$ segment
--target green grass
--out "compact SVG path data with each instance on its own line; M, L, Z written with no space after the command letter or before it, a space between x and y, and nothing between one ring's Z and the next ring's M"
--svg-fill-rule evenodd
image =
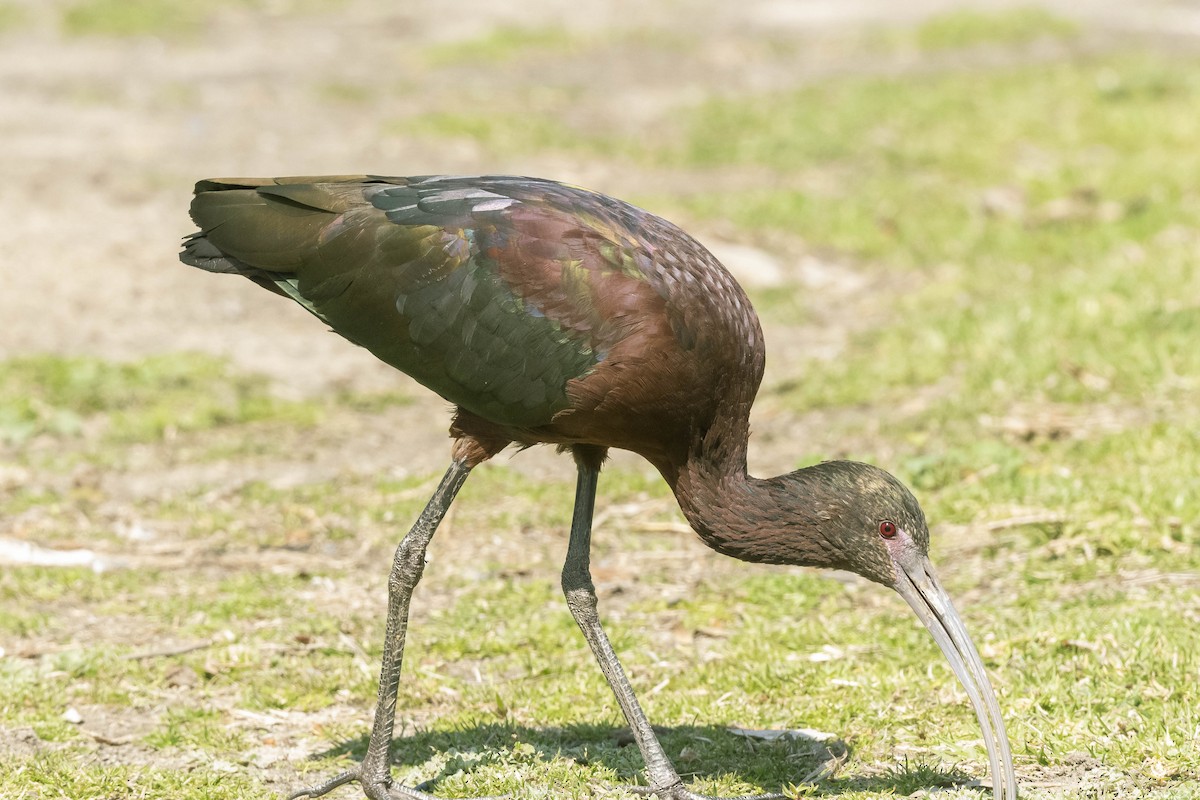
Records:
M387 133L437 138L464 139L474 141L491 153L516 155L536 150L562 150L611 157L638 151L636 143L601 132L592 132L563 121L556 116L557 112L551 109L545 113L487 112L428 112L387 125Z
M62 29L71 36L97 36L120 37L155 36L178 38L200 33L214 15L224 8L242 8L256 12L268 10L274 13L318 10L336 5L332 0L285 0L281 3L268 3L263 0L215 0L205 3L195 3L188 0L78 0L64 7L61 20Z
M458 65L498 65L531 55L542 56L568 53L584 45L577 35L564 28L555 26L543 27L499 26L479 36L460 41L454 41L426 47L421 55L428 65L435 67L444 67Z
M917 46L924 51L939 51L983 45L1012 47L1043 39L1071 39L1080 33L1079 24L1042 8L1030 6L991 11L968 9L955 10L932 17L919 25L913 34Z
M119 797L131 800L147 800L164 797L220 797L232 800L265 800L276 795L235 772L204 767L184 770L102 765L93 763L81 765L77 755L68 751L59 751L20 760L0 759L0 787L8 787L20 793L11 796L25 798L100 798Z
M312 424L319 417L316 404L280 400L272 395L264 377L232 374L225 361L186 353L122 363L87 357L34 356L0 362L0 439L19 443L37 435L66 436L81 435L90 421L99 420L107 437L124 442L155 440L167 435L270 419L300 425Z
M0 2L0 34L21 29L26 24L28 17L26 9L22 6L8 2Z
M784 95L709 103L697 111L678 154L683 163L699 166L738 164L770 168L800 188L767 187L742 193L700 195L695 204L751 228L783 228L813 241L863 257L926 267L996 253L997 258L1046 261L1092 257L1127 239L1144 240L1169 224L1195 222L1198 205L1192 182L1200 161L1188 146L1192 120L1185 110L1200 92L1200 66L1195 61L1126 57L979 72L959 72L910 78L842 79ZM1011 186L1024 201L1011 215L986 216L983 192L997 186Z
M346 81L330 81L317 86L314 93L317 99L323 102L347 106L359 107L365 106L374 100L376 96L376 89L370 86Z
M954 525L955 536L936 545L954 554L945 577L957 594L994 570L1006 580L965 609L1003 694L1018 760L1055 769L1080 752L1125 775L1112 781L1114 795L1189 796L1200 767L1200 753L1185 744L1196 728L1197 649L1189 632L1200 617L1193 590L1153 576L1200 571L1200 493L1195 492L1198 375L1200 199L1193 108L1200 97L1200 62L1137 54L1056 63L889 78L842 78L792 92L709 101L640 150L597 132L572 137L556 119L551 134L522 143L515 122L500 116L458 117L438 134L465 136L507 152L529 145L699 170L754 168L775 176L761 188L653 198L654 206L730 221L746 230L790 233L873 274L907 276L912 288L873 298L869 319L839 359L806 364L802 378L767 387L767 402L799 412L834 413L827 442L862 437L862 418L879 417L899 472L916 487L935 525ZM658 721L730 719L712 700L731 690L738 718L781 726L794 719L848 736L863 763L893 763L900 775L829 782L850 797L909 791L907 780L928 765L892 761L897 747L940 739L938 766L980 755L949 743L973 740L974 721L962 707L940 706L934 723L929 693L955 695L953 676L939 668L934 684L924 677L934 654L925 634L909 622L897 627L894 600L862 608L819 579L736 578L668 609L649 603L644 622L612 625L631 661L659 647L639 631L659 612L681 613L688 623L741 631L722 644L729 657L670 675L670 688L646 703ZM1069 24L1024 10L1001 19L962 13L934 20L919 31L924 49L1022 43L1045 35L1071 36ZM868 648L868 655L825 664L785 661L789 642ZM531 695L506 695L503 708L531 705L572 725L572 705L546 686L550 672ZM771 320L810 316L810 308L772 292L760 298ZM463 618L452 629L494 661L511 658L493 636L475 640ZM569 646L562 612L535 630L543 647ZM752 775L754 786L776 787L789 778L769 767ZM987 534L982 523L1031 515L1037 521ZM1031 416L1027 433L987 425L1014 414ZM552 592L517 601L552 615ZM796 615L762 615L764 606L797 610ZM733 776L715 785L725 792L743 788ZM858 684L852 691L830 691L833 679ZM828 619L854 618L831 635ZM595 684L593 702L605 704L605 688ZM911 411L897 413L913 397L926 398ZM496 631L520 643L524 632ZM489 604L507 591L492 585Z
M505 156L537 151L670 178L653 207L747 237L784 237L867 278L867 287L839 300L796 286L755 292L772 344L837 316L853 330L839 358L775 365L761 396L761 436L785 436L792 419L812 419L793 445L797 464L846 455L877 461L913 485L934 528L933 560L973 634L999 693L1027 799L1181 800L1200 796L1200 645L1200 490L1200 348L1200 160L1195 147L1200 63L1186 56L1128 53L1038 64L823 79L819 85L706 100L635 141L544 112L451 111L417 117L410 129L433 138L467 138ZM41 744L0 759L0 794L22 797L274 797L354 764L366 748L391 550L438 477L344 474L283 489L257 474L114 498L134 451L184 469L265 456L283 460L324 422L386 415L405 395L353 396L295 404L274 398L266 381L211 358L177 356L124 363L47 357L0 362L0 452L32 480L0 472L0 516L20 537L124 555L134 565L108 572L23 566L0 571L0 735L32 729ZM606 627L670 756L698 791L724 795L792 787L797 795L876 800L946 786L946 798L981 798L966 782L987 772L974 715L930 637L891 592L811 572L734 564L694 545L660 480L646 469L613 466L603 475L593 561ZM474 473L434 545L414 606L401 691L395 776L411 785L430 780L439 796L589 797L643 779L637 749L621 744L622 718L560 595L558 577L570 515L571 467L564 457L560 475L529 475L499 459ZM1020 47L1039 37L1073 35L1058 19L1023 10L1007 16L945 15L918 29L925 48ZM506 33L431 55L430 70L482 63L518 74L536 54L568 58L556 33ZM746 742L725 730L729 726L833 731L849 749L837 776L797 786L824 758L803 742ZM102 750L87 731L100 710L141 723L130 746ZM141 520L159 536L143 547L118 534L123 521ZM196 651L131 658L138 650L198 642ZM262 767L277 746L315 755ZM149 758L188 763L186 770L139 766ZM62 719L68 705L87 711L79 727Z
M520 67L546 62L588 58L595 52L608 48L655 50L676 54L689 52L696 46L696 39L686 32L660 29L620 29L601 31L585 31L557 25L513 25L501 24L473 37L428 45L420 51L421 60L431 69L494 67ZM771 39L767 46L780 47L779 40ZM534 91L544 91L547 85L535 84Z
M842 80L776 98L715 102L698 112L680 155L685 163L701 166L734 163L767 167L813 188L770 188L696 196L686 201L691 213L731 219L749 229L779 229L891 272L920 274L922 289L876 299L878 324L852 342L850 353L786 392L799 409L898 400L915 389L949 378L959 410L996 413L1024 398L1060 402L1145 402L1147 390L1165 399L1193 389L1200 364L1193 346L1200 319L1189 301L1199 286L1194 265L1195 227L1200 219L1200 161L1190 143L1190 105L1200 98L1200 63L1131 57L1036 68L900 79ZM985 199L998 186L1021 198L1009 213L989 212Z
M1200 450L1195 439L1162 429L1129 433L1098 442L1051 442L1042 465L1028 444L1009 445L1015 465L973 480L971 469L1005 460L961 441L938 467L907 463L933 520L970 523L1014 502L1044 504L1068 514L1064 525L1020 527L976 543L939 536L934 553L999 686L1020 762L1054 766L1074 752L1090 753L1141 786L1174 785L1200 767L1183 736L1200 722L1186 698L1200 691L1200 655L1190 633L1200 616L1193 589L1162 583L1123 585L1122 576L1149 570L1200 571L1196 515L1186 484ZM726 793L782 786L815 767L819 759L802 744L762 745L750 751L722 727L812 727L839 733L861 764L887 765L883 772L849 772L822 789L864 799L953 781L959 761L980 762L975 724L952 677L931 642L899 600L880 590L848 591L824 576L739 567L712 560L707 578L681 593L642 593L636 602L605 599L608 627L652 718L665 727L667 750L696 775L701 790ZM147 708L175 663L201 676L191 702L166 712L142 741L163 753L201 750L223 760L257 747L260 735L239 731L216 705L223 696L249 712L319 712L339 695L362 706L372 694L381 600L333 608L305 574L269 573L248 565L246 572L143 573L37 569L8 570L0 587L0 608L38 604L41 622L29 630L58 637L78 602L103 619L139 620L139 640L213 640L212 648L180 657L135 663L79 628L65 650L38 663L14 662L0 672L0 694L17 702L0 708L0 726L31 727L43 741L82 748L76 728L58 718L67 703ZM527 563L500 558L466 581L430 575L434 601L419 609L400 701L401 709L437 708L436 723L420 723L401 740L397 772L416 782L440 775L439 790L451 796L556 785L585 798L587 781L637 782L637 754L615 742L620 717L562 601L553 564L532 577L508 572ZM569 506L566 481L533 480L496 465L469 481L449 536L515 537L565 528ZM389 507L410 518L416 509L395 503L421 481L394 484L344 484L289 493L249 485L239 502L251 507L295 502L323 513L340 513L343 498L364 505L365 530L384 556L394 536L382 513ZM680 546L675 535L627 532L609 527L597 538L595 561L602 568L616 553L669 551ZM643 472L611 470L603 482L602 508L654 499L662 489ZM343 723L326 731L334 750L312 767L314 775L340 768L346 752L361 754L363 727ZM638 585L671 587L675 561L644 561ZM989 563L1002 572L1008 587L997 598L973 588ZM897 761L896 752L941 741L937 756ZM1161 470L1128 475L1119 468L1118 457ZM379 586L385 561L370 557L367 582ZM365 643L367 672L342 636ZM807 657L830 647L849 655L822 662ZM344 553L359 545L333 539L323 546ZM1160 529L1172 539L1146 542L1146 532ZM327 570L347 589L356 577ZM709 643L700 661L691 650L697 640ZM1060 463L1073 464L1072 475L1057 474Z
M183 0L84 0L67 7L62 16L62 28L71 35L133 36L162 35L177 35L194 29L203 23L210 12L203 6Z
M219 713L210 709L186 709L168 710L158 730L146 737L146 743L155 748L169 748L192 747L218 752L227 752L247 749L249 745L247 738L239 732L231 731Z

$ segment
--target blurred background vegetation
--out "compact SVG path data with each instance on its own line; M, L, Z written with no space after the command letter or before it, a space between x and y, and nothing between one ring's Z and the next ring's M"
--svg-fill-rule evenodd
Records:
M558 178L621 196L678 222L712 248L748 288L768 335L768 373L755 411L751 469L763 475L838 456L872 460L914 485L934 528L934 558L982 650L1008 720L1025 797L1184 798L1200 796L1200 346L1200 7L1193 2L1109 3L706 1L513 4L360 0L0 0L0 689L0 795L18 797L276 797L361 757L371 713L389 555L445 465L445 404L249 283L204 276L175 262L192 181L214 175L512 173ZM595 562L606 624L679 770L708 794L785 790L798 796L979 796L987 765L966 700L926 635L895 598L852 578L729 563L694 541L657 476L635 458L617 458L602 480ZM536 450L479 470L436 543L417 599L400 709L399 777L447 796L617 796L640 775L637 753L556 589L573 486L569 463ZM737 738L727 727L831 731L834 743Z

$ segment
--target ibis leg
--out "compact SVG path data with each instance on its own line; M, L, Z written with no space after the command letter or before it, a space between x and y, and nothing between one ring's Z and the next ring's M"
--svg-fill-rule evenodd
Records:
M599 469L580 462L575 503L567 554L562 574L562 586L568 605L614 694L644 759L649 787L633 787L640 793L656 795L663 800L718 800L695 794L684 787L681 778L666 755L639 703L600 621L596 593L590 574L590 546L591 528ZM740 800L769 800L783 795L760 795Z
M419 518L397 547L388 582L389 598L382 666L374 721L365 758L359 766L338 775L321 784L297 791L288 800L304 797L320 797L338 786L357 781L370 800L435 800L431 795L392 783L390 772L392 739L399 681L412 593L423 572L427 546L472 468L466 463L456 459L447 471Z

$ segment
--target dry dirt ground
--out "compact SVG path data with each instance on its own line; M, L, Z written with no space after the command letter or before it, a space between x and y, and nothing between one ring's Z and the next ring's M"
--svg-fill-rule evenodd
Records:
M476 37L499 25L552 24L589 31L651 29L695 39L704 53L686 75L659 57L641 64L635 56L594 64L582 113L629 119L631 129L713 91L761 90L840 71L872 68L821 44L846 26L875 21L901 22L961 4L946 0L827 2L773 0L579 3L575 0L527 0L521 3L346 0L329 11L253 15L234 6L221 11L209 28L184 41L63 36L53 23L63 3L27 0L34 25L0 42L0 358L37 353L84 354L121 359L191 350L227 357L244 370L269 374L281 396L304 397L340 389L367 391L397 387L416 401L385 414L352 420L299 443L293 463L208 463L203 474L173 464L166 449L151 449L118 474L98 477L113 519L122 520L121 503L194 484L269 475L278 483L300 483L351 472L440 470L447 456L445 404L323 328L300 309L271 298L248 282L215 278L177 263L178 240L192 229L186 211L192 182L206 176L376 172L390 174L510 172L559 178L624 196L667 185L686 189L688 174L625 171L578 156L493 154L469 143L406 136L405 118L509 90L510 73L420 71L414 54L431 45ZM877 289L850 265L815 260L797 241L739 242L727 230L698 228L692 232L728 256L728 266L749 283L791 279L841 311L808 327L769 330L768 384L793 372L800 359L815 352L832 356ZM1184 35L1200 31L1200 10L1188 4L1161 4L1148 9L1084 0L1057 6L1062 13L1093 17L1115 32L1134 27ZM756 411L752 469L761 474L792 467L796 440L819 440L821 419L798 420L770 406ZM792 32L814 43L790 62L747 59L747 44L764 30ZM525 453L511 464L532 471L570 470L548 451ZM317 102L323 87L368 86L366 102ZM136 737L140 720L93 720L94 729ZM155 752L126 747L98 758L154 759ZM3 747L18 754L38 744L18 738ZM283 715L276 720L247 720L247 725L289 726ZM725 176L732 185L756 180L753 174ZM1052 775L1045 780L1072 785L1072 775ZM290 726L312 727L311 714ZM1080 762L1081 774L1099 766Z

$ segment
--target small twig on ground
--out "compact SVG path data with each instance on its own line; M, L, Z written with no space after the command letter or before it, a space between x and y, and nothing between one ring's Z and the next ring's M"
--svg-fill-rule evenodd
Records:
M169 648L165 648L150 650L129 654L124 657L128 660L135 661L145 660L162 657L167 657L180 655L211 647L214 643L211 641L195 642Z
M113 746L122 746L131 743L135 738L131 735L127 735L116 737L111 737L102 733L82 728L81 732L90 737L98 743Z
M1137 572L1121 574L1120 579L1123 584L1133 586L1158 584L1162 583L1179 586L1200 585L1200 573L1194 572L1175 572L1171 573L1150 569Z
M1029 525L1050 524L1060 524L1068 521L1069 517L1065 513L1050 511L1019 515L988 522L984 526L987 531L996 531Z
M840 749L836 753L831 750L826 750L831 756L815 769L802 778L798 783L802 784L812 784L833 778L848 759L848 750Z
M363 674L370 678L373 674L371 664L371 659L361 644L344 632L339 634L339 640L355 655L355 664Z

